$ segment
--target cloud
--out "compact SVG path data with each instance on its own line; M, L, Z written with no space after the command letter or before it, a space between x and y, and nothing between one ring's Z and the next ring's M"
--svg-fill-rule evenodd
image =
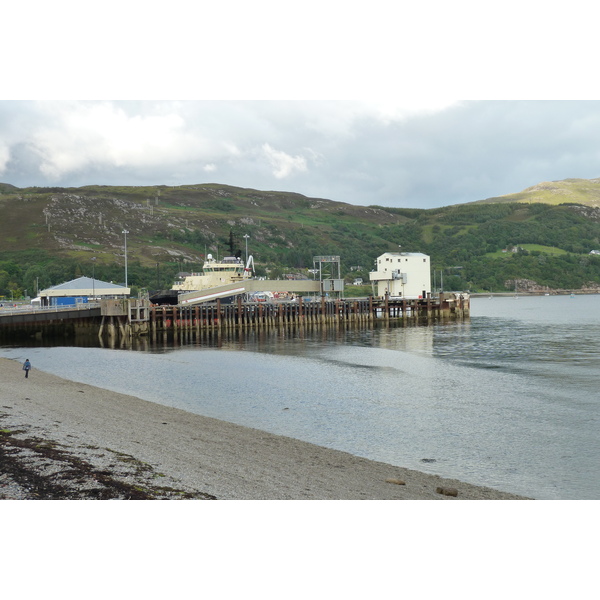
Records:
M0 173L4 173L7 167L7 165L10 159L10 149L8 145L0 142Z
M445 110L460 104L460 101L455 99L435 98L430 98L412 99L408 99L401 101L387 100L389 101L375 101L367 104L371 112L385 124L390 124L394 122L405 120L415 116L424 114L431 115Z
M184 160L191 148L197 150L203 145L201 141L192 139L185 133L183 117L174 113L156 115L128 114L123 108L107 102L97 103L70 103L66 105L53 103L42 107L42 112L48 116L47 124L42 125L32 133L29 142L34 152L39 156L41 172L50 179L56 179L90 166L104 165L108 167L151 167L165 162L176 163Z
M273 175L278 179L284 179L297 172L304 172L308 171L306 158L302 156L292 156L282 151L276 150L267 143L262 145L262 150L273 169Z

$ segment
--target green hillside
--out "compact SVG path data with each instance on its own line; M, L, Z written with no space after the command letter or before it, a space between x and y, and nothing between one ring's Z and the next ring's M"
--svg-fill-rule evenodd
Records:
M600 178L587 180L583 179L568 179L560 181L543 182L531 187L527 188L521 192L490 198L478 202L491 203L507 203L511 202L530 203L542 203L556 205L567 203L575 203L593 207L600 207Z
M83 275L118 283L124 282L124 230L127 230L128 283L136 288L156 289L170 286L179 271L199 271L206 253L223 256L239 250L245 256L246 241L260 273L275 277L291 272L307 273L314 255L332 254L341 256L343 274L349 281L361 276L366 282L375 258L385 251L419 251L430 255L436 288L444 280L444 288L477 291L506 291L518 284L520 289L546 286L553 289L575 289L600 286L600 256L590 255L590 251L600 249L600 209L594 205L597 180L588 181L589 193L583 180L567 180L561 188L582 194L587 200L575 203L569 194L562 196L564 203L554 203L559 192L549 192L552 202L500 199L427 210L358 206L290 193L258 191L216 184L139 187L91 186L76 188L20 188L0 183L0 296L17 297Z

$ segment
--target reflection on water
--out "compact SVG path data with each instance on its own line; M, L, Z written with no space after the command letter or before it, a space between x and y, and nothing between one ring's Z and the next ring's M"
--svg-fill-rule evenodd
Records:
M600 370L600 341L599 297L575 297L473 299L471 321L430 325L371 329L321 329L315 328L238 332L141 341L129 349L43 347L26 349L35 366L62 376L198 413L339 449L370 458L540 498L600 498L597 383ZM20 358L25 350L4 348L1 355Z

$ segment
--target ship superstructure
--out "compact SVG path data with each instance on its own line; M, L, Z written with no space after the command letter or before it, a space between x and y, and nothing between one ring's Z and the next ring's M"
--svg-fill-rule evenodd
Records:
M181 282L173 284L172 289L179 292L198 291L207 289L231 283L235 283L249 279L253 276L253 270L254 264L252 256L249 257L245 266L240 258L235 256L225 257L220 260L215 259L210 253L204 263L202 273L193 273L186 276Z

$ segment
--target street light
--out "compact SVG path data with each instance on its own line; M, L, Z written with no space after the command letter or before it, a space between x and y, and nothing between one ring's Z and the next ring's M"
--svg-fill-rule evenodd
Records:
M125 243L124 245L125 265L125 286L126 288L128 283L127 268L127 235L129 231L125 229L121 232L124 234L124 239Z
M92 261L93 275L92 279L93 281L93 294L92 296L95 302L95 265L96 257L92 257L91 260Z
M244 234L243 238L245 239L246 249L246 256L245 254L246 265L247 267L248 259L248 240L250 236L248 234Z

